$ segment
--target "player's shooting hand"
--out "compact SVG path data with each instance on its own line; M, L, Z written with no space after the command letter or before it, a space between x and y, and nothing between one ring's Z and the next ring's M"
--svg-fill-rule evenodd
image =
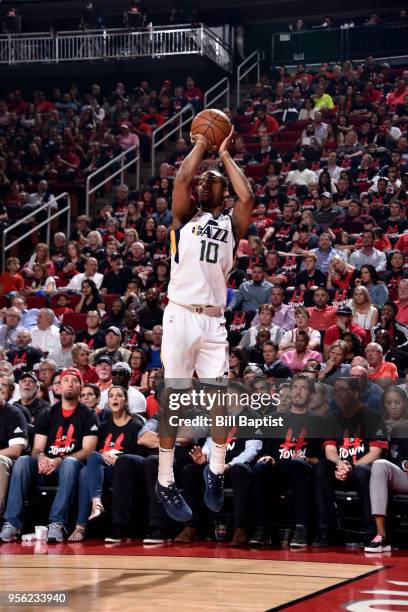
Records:
M225 152L229 150L230 147L233 142L234 133L235 129L233 125L229 134L224 140L221 144L219 151L220 156Z
M201 142L205 145L207 150L210 151L212 147L211 148L211 144L209 141L204 135L200 134L194 134L190 131L190 138L193 145L197 144L197 142Z

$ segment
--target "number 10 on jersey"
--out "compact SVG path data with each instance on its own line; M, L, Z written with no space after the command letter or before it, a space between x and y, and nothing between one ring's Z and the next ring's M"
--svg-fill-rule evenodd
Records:
M218 252L219 244L210 241L202 240L200 242L201 246L200 261L205 261L209 263L217 263L218 257Z

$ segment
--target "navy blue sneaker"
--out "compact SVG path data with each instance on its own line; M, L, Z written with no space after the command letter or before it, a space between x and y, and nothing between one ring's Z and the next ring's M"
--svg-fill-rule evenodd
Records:
M157 481L155 488L156 495L158 500L162 505L167 515L172 519L179 522L186 522L192 519L192 511L185 501L176 485L173 483L166 487L163 486Z
M204 496L204 500L207 507L214 512L220 512L224 503L224 478L223 474L214 474L207 465L204 469L203 474L206 485Z

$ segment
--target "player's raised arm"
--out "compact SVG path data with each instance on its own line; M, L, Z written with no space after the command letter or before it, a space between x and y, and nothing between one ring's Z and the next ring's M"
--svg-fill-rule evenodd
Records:
M228 149L232 141L234 133L234 128L232 127L231 132L221 145L219 151L221 159L227 172L235 193L238 197L238 200L234 206L232 216L238 240L244 236L250 223L254 204L254 198L252 189L249 182L242 171L233 160L230 155Z
M194 144L193 149L183 161L175 177L172 201L173 224L176 228L181 224L190 219L194 214L196 210L196 205L192 202L191 193L191 187L193 180L196 175L209 144L206 138L201 135L191 135L191 139Z

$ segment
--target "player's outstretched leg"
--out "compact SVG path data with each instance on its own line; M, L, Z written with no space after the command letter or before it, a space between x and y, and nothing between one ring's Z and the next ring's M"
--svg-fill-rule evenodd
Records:
M174 453L174 447L170 449L164 448L160 445L159 452L159 467L158 480L156 484L156 493L158 500L162 505L167 515L172 519L179 522L186 522L192 519L192 511L182 496L174 481L173 467Z
M204 499L205 503L210 510L214 512L220 512L224 503L224 481L225 459L227 443L218 443L212 440L210 461L209 465L205 468L203 473L205 481L205 487Z
M171 392L169 389L162 396L161 401L163 412L163 416L160 420L159 445L159 458L158 479L155 488L156 495L158 500L162 505L167 515L172 519L179 522L186 522L192 519L192 511L184 499L175 483L173 468L177 427L170 425L168 399ZM178 413L173 411L172 416Z

